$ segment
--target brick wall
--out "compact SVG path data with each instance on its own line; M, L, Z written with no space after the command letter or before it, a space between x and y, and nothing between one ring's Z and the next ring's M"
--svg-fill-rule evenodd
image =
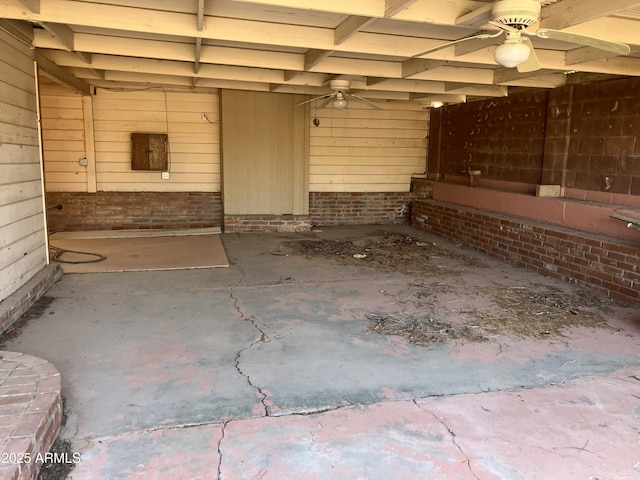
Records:
M133 229L172 229L203 228L222 225L222 205L220 193L190 192L107 192L87 193L47 192L46 199L48 206L59 204L63 206L62 210L48 209L49 232L64 231L112 230Z
M53 365L42 359L20 353L3 351L0 360L0 376L3 386L0 396L0 404L3 408L4 415L0 416L0 453L6 460L0 463L0 477L4 480L36 480L45 459L45 455L50 449L61 428L63 411L60 374ZM68 461L74 461L70 452ZM21 460L13 461L14 457Z
M24 313L48 291L62 276L63 272L59 264L54 263L46 266L42 269L15 292L1 302L0 303L0 334L4 333L10 327L21 318Z
M636 242L628 242L520 219L434 201L421 199L414 201L412 209L412 224L513 265L529 269L546 276L555 278L597 291L613 298L631 303L640 303L640 245Z
M312 223L318 225L346 225L369 224L409 223L410 219L411 202L415 195L411 193L376 192L372 193L356 192L311 192L309 196L309 211Z
M532 184L558 184L571 189L629 195L640 195L640 78L635 77L566 86L547 91L533 90L512 94L505 98L484 100L448 106L432 111L429 138L429 154L428 171L431 175L458 176L467 174L468 170L481 170L483 179Z
M224 215L224 233L246 233L269 232L298 232L309 231L311 228L311 222L309 216L305 215Z

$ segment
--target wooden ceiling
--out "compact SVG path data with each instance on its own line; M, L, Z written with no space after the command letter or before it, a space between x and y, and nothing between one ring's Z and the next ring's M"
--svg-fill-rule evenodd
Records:
M90 93L93 86L122 89L153 88L189 89L200 91L223 88L321 95L328 92L327 81L335 78L351 80L352 92L382 103L385 99L424 102L461 102L472 98L506 96L509 87L556 87L567 83L575 74L640 76L640 1L618 0L542 0L541 21L528 29L551 28L600 37L631 45L631 55L621 57L578 45L532 37L542 69L526 74L498 66L491 55L497 40L475 40L416 58L411 57L432 47L481 32L496 30L486 22L491 19L491 1L443 0L0 0L0 28L35 48L41 72L83 93Z

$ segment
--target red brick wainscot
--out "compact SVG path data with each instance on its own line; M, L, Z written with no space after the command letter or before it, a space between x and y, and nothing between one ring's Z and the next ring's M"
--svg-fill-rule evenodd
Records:
M640 242L621 240L605 236L498 214L431 200L415 200L412 209L412 224L463 245L499 259L507 263L534 271L548 277L560 279L601 293L615 299L634 304L640 303Z
M313 224L322 226L339 225L355 225L388 224L394 223L409 224L410 218L411 202L416 194L411 192L311 192L309 196L309 211Z
M247 233L270 232L302 232L311 230L311 222L309 216L305 215L224 215L224 233Z
M108 192L86 193L64 192L47 192L46 199L48 208L47 217L50 232L71 231L148 229L179 229L215 227L222 225L222 202L220 193L216 192ZM62 209L55 208L58 204Z

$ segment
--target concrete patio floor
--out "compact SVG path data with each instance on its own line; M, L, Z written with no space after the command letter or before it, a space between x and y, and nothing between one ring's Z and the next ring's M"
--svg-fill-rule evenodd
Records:
M330 227L307 234L222 234L231 267L223 269L77 274L66 275L46 295L56 298L41 317L30 322L4 349L33 355L50 361L60 371L68 418L60 434L82 458L68 477L74 480L157 479L177 480L288 479L640 479L640 306L612 306L602 313L608 328L573 328L560 335L532 338L498 335L485 342L454 341L418 347L401 337L371 333L368 313L407 311L416 307L396 300L416 282L415 274L383 271L288 253L287 241L304 238L365 238L375 230L395 231L483 260L485 268L448 264L442 271L419 281L464 284L467 294L453 298L443 295L432 308L450 317L482 300L474 291L486 284L524 288L536 283L564 289L575 288L480 256L421 231L406 226Z

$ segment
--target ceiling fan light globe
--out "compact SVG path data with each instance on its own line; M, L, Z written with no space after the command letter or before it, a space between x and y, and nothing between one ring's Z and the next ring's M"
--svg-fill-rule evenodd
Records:
M511 43L505 42L497 47L493 53L495 61L500 65L507 68L513 68L525 62L530 57L530 49L526 44L518 42L519 43Z
M346 109L348 105L348 101L346 99L342 98L337 98L333 101L332 105L334 108L339 110Z

